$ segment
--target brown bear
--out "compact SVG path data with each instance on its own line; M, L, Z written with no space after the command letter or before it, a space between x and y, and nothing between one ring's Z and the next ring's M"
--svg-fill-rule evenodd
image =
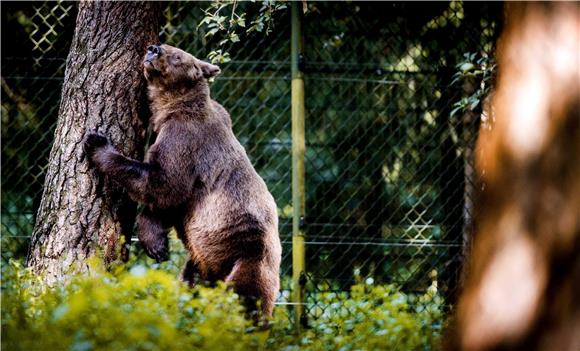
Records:
M167 232L173 226L191 255L183 271L183 279L192 285L195 275L208 282L220 280L232 283L235 291L252 307L259 298L264 315L271 315L279 287L279 270L281 258L281 246L278 233L278 220L276 204L265 183L253 168L244 149L234 135L229 114L220 104L210 98L208 79L221 72L217 66L204 62L181 50L167 45L152 45L148 49L144 62L144 73L147 80L152 113L151 124L157 138L148 152L144 163L121 155L102 134L88 133L84 146L90 161L98 171L125 187L132 198L146 206L137 219L139 238L149 256L158 260L166 260L168 255Z

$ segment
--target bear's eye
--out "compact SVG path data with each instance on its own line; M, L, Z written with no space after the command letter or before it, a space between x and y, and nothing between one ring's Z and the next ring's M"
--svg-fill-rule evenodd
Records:
M181 63L181 57L179 55L175 54L173 55L171 55L170 58L172 64L177 65Z

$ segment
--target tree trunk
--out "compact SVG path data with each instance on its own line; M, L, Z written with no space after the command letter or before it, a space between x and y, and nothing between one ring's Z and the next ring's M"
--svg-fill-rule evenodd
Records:
M156 3L118 2L80 2L75 33L68 57L60 107L54 142L50 155L42 200L38 211L28 256L28 264L36 273L44 274L45 280L50 283L63 278L66 274L87 270L86 258L101 252L106 263L122 258L128 259L128 246L121 246L121 237L130 238L135 216L136 205L131 202L123 190L97 174L88 164L82 148L82 142L87 132L97 130L109 136L113 144L124 154L138 159L142 158L148 112L142 68L142 60L147 46L158 41L159 19L159 7Z

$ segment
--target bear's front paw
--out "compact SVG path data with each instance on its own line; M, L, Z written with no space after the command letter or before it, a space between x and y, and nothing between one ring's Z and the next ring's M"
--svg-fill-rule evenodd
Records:
M97 149L107 146L109 143L107 137L99 133L95 132L90 132L87 136L84 141L84 144L83 144L85 152L90 155L90 154L94 153Z

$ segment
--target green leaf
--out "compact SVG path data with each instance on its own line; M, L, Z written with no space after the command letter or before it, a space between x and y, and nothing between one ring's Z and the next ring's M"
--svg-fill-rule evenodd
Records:
M247 26L246 25L245 18L245 13L244 13L240 15L236 22L238 26L243 27Z
M469 62L468 62L461 64L460 69L460 70L465 73L470 71L474 69L475 67L475 65Z
M218 28L214 28L210 30L205 34L204 38L205 37L210 37L216 34L219 30Z
M233 42L233 43L238 42L240 41L239 36L235 33L231 33L229 37L229 40Z
M451 109L450 116L451 117L452 117L459 111L463 109L461 108L463 107L459 106L457 107L452 110Z
M474 101L472 101L470 107L468 107L472 110L473 110L479 105L480 101L479 99L474 99Z

